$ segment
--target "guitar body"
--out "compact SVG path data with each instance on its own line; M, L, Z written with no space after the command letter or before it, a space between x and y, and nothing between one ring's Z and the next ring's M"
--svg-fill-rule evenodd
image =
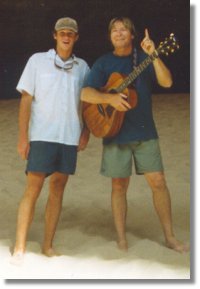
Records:
M108 137L112 137L118 133L122 125L125 116L125 112L118 111L110 105L106 104L91 104L83 101L83 118L87 126L90 131L94 136L103 138ZM105 87L100 90L103 92L116 93L115 89L121 85L124 81L126 77L118 73L112 73ZM126 88L122 93L128 96L127 100L133 109L137 103L137 96L136 91L132 88Z

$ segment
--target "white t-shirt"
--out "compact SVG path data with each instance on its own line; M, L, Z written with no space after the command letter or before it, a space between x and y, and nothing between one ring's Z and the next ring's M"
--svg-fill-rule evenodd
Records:
M56 50L52 49L47 52L41 53L37 53L30 57L27 63L17 86L17 90L22 93L24 90L33 97L29 133L30 137L30 141L44 141L60 143L70 145L78 145L81 131L81 122L79 110L81 88L82 88L85 80L89 72L89 68L87 64L83 59L75 57L75 62L72 69L68 71L65 71L56 67L54 63ZM60 66L64 66L68 62L64 62L56 55L56 61Z

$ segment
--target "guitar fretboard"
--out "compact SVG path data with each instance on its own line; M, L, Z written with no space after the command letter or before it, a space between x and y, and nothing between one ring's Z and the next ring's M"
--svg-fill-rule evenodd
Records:
M120 93L130 85L145 69L149 64L153 62L153 60L157 58L159 54L159 52L160 51L156 50L155 51L136 67L125 79L120 85L116 88L115 89L116 92Z

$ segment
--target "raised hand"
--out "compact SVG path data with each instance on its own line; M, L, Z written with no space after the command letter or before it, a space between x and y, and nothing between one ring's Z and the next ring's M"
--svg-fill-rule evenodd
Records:
M150 55L154 52L155 48L154 42L151 40L149 34L148 29L145 29L145 34L144 38L141 43L141 48L142 46L143 51L149 55Z

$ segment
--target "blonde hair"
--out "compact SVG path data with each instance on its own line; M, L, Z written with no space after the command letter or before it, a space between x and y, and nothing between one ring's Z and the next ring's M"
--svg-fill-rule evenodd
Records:
M136 36L136 32L135 27L133 23L130 18L124 17L118 17L114 18L110 21L108 29L109 35L110 36L112 28L113 28L114 24L118 21L122 22L125 27L130 31L133 36Z

